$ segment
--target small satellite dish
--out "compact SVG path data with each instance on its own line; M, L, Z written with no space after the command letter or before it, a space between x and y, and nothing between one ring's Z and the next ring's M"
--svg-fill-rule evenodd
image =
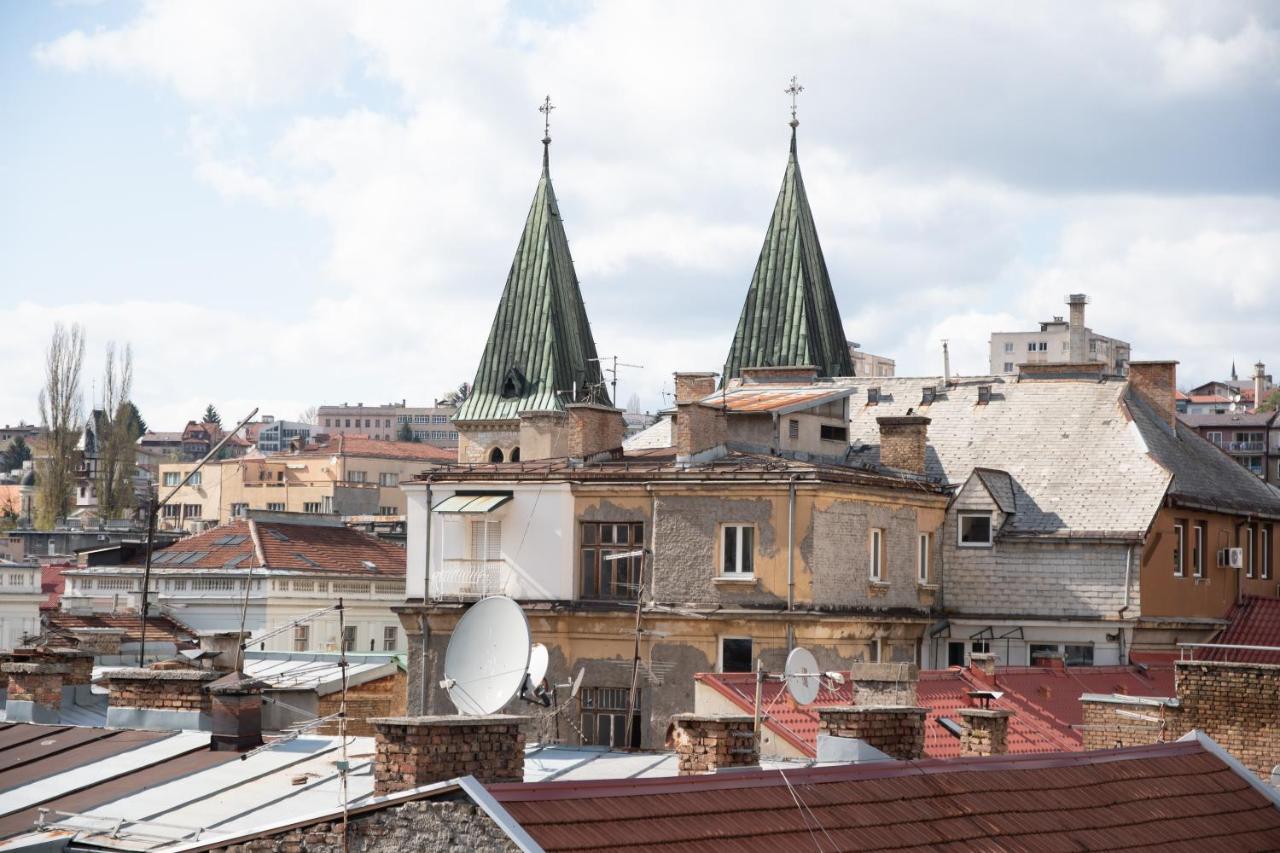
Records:
M528 672L528 678L531 685L536 688L545 679L549 664L549 654L545 646L539 643L534 643L531 647Z
M812 703L817 697L820 686L821 671L813 654L800 646L791 651L787 658L784 671L784 677L789 693L798 704L805 705Z
M516 695L524 683L530 666L531 644L527 620L518 603L506 596L492 596L480 600L465 613L455 628L445 654L443 685L460 714L481 715L496 713Z

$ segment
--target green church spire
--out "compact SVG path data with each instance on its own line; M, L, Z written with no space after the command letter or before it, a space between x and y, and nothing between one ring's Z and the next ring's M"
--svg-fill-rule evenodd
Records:
M794 97L802 89L793 77L788 93L793 96L790 150L785 174L725 366L722 382L740 376L742 367L814 365L820 376L852 376L853 370L849 349L798 164Z
M453 419L457 421L486 421L515 420L520 411L560 411L569 402L588 400L610 405L600 370L596 351L550 177L549 134L545 137L541 175L475 378L472 391ZM548 99L539 110L547 116L553 107Z

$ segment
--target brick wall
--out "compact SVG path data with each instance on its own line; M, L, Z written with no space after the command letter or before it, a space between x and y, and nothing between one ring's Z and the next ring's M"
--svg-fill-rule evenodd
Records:
M2 666L4 672L8 677L8 699L14 701L26 701L53 709L60 708L63 683L69 669L66 665L49 663L7 663Z
M620 409L592 404L569 404L567 408L567 454L575 458L588 458L601 453L621 448L625 432L625 422Z
M347 716L346 733L352 736L375 736L375 727L367 721L372 718L404 715L407 711L407 675L398 670L394 675L349 687L347 693ZM317 716L323 717L338 713L341 702L341 692L337 692L319 697ZM335 736L338 732L337 722L331 722L315 729L319 733Z
M681 714L672 717L674 745L679 767L679 775L694 775L714 773L725 768L758 766L759 758L755 738L753 717L746 715L709 715Z
M1175 739L1193 729L1201 729L1247 767L1265 778L1280 761L1280 665L1181 661L1176 664L1176 704L1152 705L1101 697L1083 700L1085 722L1084 741L1086 749L1111 748L1118 744L1126 746ZM1164 726L1120 715L1121 710L1166 720Z
M140 669L124 669L110 673L107 677L109 684L109 706L113 707L176 711L195 711L207 714L211 712L211 702L209 694L204 689L207 683L216 679L219 675L213 672L187 669L175 670Z
M924 724L928 709L902 706L847 706L841 707L818 708L819 734L839 737L860 739L890 756L902 760L921 759L924 748Z
M125 632L123 629L71 629L71 633L78 642L77 649L97 655L118 655Z
M450 716L398 717L375 718L369 721L376 729L376 754L374 768L375 794L381 795L471 774L481 782L521 782L524 774L524 737L519 728L527 718L509 715L490 715L472 717Z
M213 853L400 853L411 850L464 850L479 853L513 853L519 849L479 807L468 801L439 801L417 800L353 816L347 826L347 843L343 845L341 821L327 821L288 829L230 846L212 848Z
M1166 418L1172 427L1175 422L1176 368L1178 361L1132 361L1129 365L1129 389L1140 397L1159 414Z
M674 427L674 440L678 459L688 457L714 448L725 443L728 436L727 416L719 410L693 402L678 404Z

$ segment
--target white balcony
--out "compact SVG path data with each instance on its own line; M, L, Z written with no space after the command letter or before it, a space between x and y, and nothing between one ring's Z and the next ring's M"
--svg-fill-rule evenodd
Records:
M440 569L429 578L430 597L439 600L473 600L492 595L506 595L518 599L543 597L536 594L521 579L520 575L504 560L445 559Z

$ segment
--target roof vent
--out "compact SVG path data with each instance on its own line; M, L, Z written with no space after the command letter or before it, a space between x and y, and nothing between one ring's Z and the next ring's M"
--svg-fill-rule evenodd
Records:
M867 389L867 405L875 405L879 403L880 399L880 387L872 387Z
M921 405L926 405L935 401L937 394L937 389L932 386L925 386L922 390L922 394Z
M371 561L367 560L361 561L363 567L368 571L373 572L377 572L377 567L375 563Z
M978 403L981 405L987 405L991 400L992 390L992 386L988 385L980 385L978 388Z

